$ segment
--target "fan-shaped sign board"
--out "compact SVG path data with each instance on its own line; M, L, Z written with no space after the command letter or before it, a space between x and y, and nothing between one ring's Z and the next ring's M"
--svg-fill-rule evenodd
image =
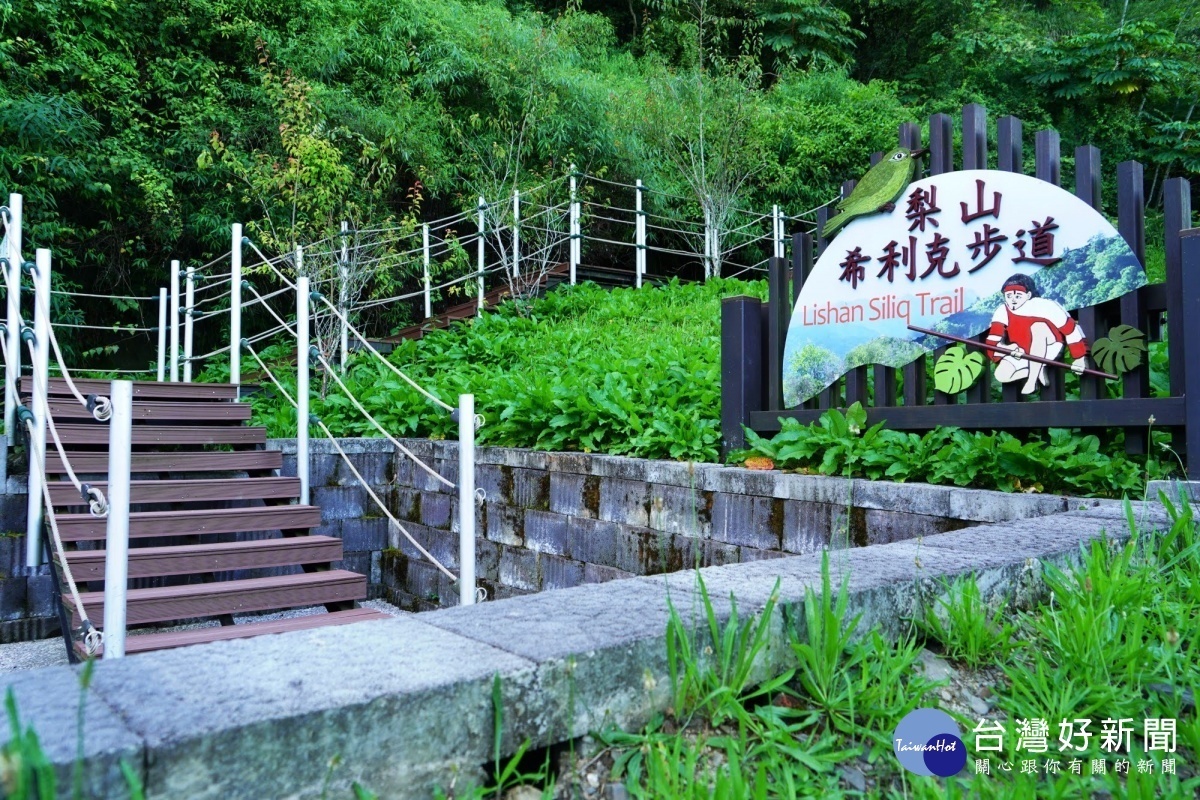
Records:
M853 367L874 363L898 368L952 340L911 331L913 325L964 339L986 334L992 348L977 348L996 363L996 377L1001 380L1026 380L1026 393L1036 387L1046 367L1021 355L1053 359L1069 354L1082 367L1092 331L1082 331L1066 312L1112 300L1145 284L1144 269L1122 237L1102 215L1067 191L1027 175L985 170L951 172L911 183L900 196L893 209L854 219L829 243L803 286L794 309L785 346L783 373L785 406L795 406L816 395Z

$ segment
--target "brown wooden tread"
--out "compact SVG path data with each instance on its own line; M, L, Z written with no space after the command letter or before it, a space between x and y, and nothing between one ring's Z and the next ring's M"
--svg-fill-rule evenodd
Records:
M257 451L217 452L132 453L132 473L179 472L217 472L271 470L282 469L282 452L269 450ZM80 474L106 474L108 470L108 454L104 452L68 452L68 458L73 469ZM46 463L47 472L51 474L65 474L65 469L55 449L50 446Z
M194 401L237 400L239 386L229 384L207 383L157 382L136 381L133 384L133 398L139 399L189 400ZM111 391L111 380L75 379L74 383L82 395L95 394L107 397ZM64 379L51 377L49 381L48 390L49 395L64 395L73 396ZM29 376L23 376L20 383L28 391L31 384Z
M320 507L308 505L282 505L254 508L208 509L156 512L132 512L129 516L129 537L134 538L158 536L195 535L289 529L306 529L319 526L322 521ZM92 541L105 539L107 519L85 514L57 514L59 531L64 541Z
M127 592L126 617L129 625L289 608L364 600L367 596L366 576L346 570L330 570L303 574L142 589L132 589ZM80 598L91 620L97 624L104 618L104 592L82 592ZM72 607L72 627L79 628L78 610Z
M298 478L284 477L259 478L194 479L180 480L135 480L130 482L131 503L204 502L237 500L294 499L299 497L301 486ZM48 486L52 502L57 508L87 505L69 481L49 481ZM107 482L97 481L89 484L107 493Z
M242 403L210 403L150 401L136 401L133 405L133 419L135 423L158 422L226 423L248 421L253 411L250 405ZM50 413L57 423L79 420L97 425L108 424L96 422L91 412L72 397L51 397L48 401ZM31 400L27 394L21 397L23 405L30 406Z
M218 627L209 627L170 632L134 634L127 636L125 650L127 655L211 642L335 626L392 618L388 614L368 608L353 609L291 618ZM76 645L83 657L82 645Z
M342 559L342 542L339 538L324 536L298 536L285 538L208 544L159 547L137 547L129 549L128 578L142 578L175 575L334 562ZM67 560L76 582L104 580L106 550L68 551Z
M262 427L251 427L238 425L187 426L165 425L135 425L132 429L132 445L207 445L212 444L257 445L266 443L266 429ZM108 434L106 428L88 424L66 424L56 423L56 427L61 442L65 445L94 445L108 447Z

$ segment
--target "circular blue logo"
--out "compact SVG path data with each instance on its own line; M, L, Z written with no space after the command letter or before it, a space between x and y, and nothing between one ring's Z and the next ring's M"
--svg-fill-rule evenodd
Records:
M960 728L951 716L942 710L933 708L918 708L906 715L896 727L893 737L894 752L902 767L916 775L947 777L957 774L965 767L967 755Z

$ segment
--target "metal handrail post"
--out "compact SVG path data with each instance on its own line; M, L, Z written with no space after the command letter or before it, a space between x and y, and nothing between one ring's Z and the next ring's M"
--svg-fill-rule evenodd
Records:
M643 206L643 197L644 189L642 181L638 178L636 185L635 212L636 216L635 223L636 246L635 265L635 283L637 288L641 288L643 284L643 278L646 268L646 221Z
M422 224L423 258L423 280L424 302L424 315L425 319L429 319L432 315L431 306L430 243L429 232L429 224Z
M242 252L243 237L241 224L233 224L232 229L231 258L230 319L230 383L236 386L240 383L241 312ZM240 400L240 389L238 395Z
M478 208L477 268L478 272L477 313L482 313L484 306L485 285L484 281L485 259L485 243L486 223L485 214L487 205L484 197L480 196Z
M341 249L339 263L339 308L341 315L339 322L340 330L340 371L345 372L349 349L349 333L348 329L349 309L349 250L348 246L349 228L349 221L341 221Z
M476 504L475 493L475 429L474 396L470 394L459 395L458 421L459 425L459 473L460 551L459 596L461 605L471 605L475 603L476 566L475 515Z
M194 317L195 291L194 268L189 266L185 272L185 296L184 325L183 364L183 382L188 383L192 382L192 359L194 343Z
M112 414L109 424L109 452L107 498L109 509L106 528L105 570L103 630L105 659L125 657L128 571L133 382L116 380L111 382L110 395Z
M5 411L6 452L2 455L7 458L7 447L13 443L18 423L16 410L19 403L17 388L20 376L21 356L21 329L22 325L20 299L22 256L22 242L23 196L15 193L8 196L9 221L7 227L7 252L3 254L7 259L8 280L7 311L8 360L5 367L5 382L6 388L4 405Z
M164 382L166 377L167 332L169 297L169 290L165 287L160 288L159 299L158 359L157 366L157 382Z
M34 346L31 408L34 440L30 448L30 470L28 484L26 566L35 568L41 564L42 554L41 540L43 521L43 483L45 479L45 463L47 427L47 401L50 323L51 253L49 249L37 249L33 278L35 301L33 339Z
M301 482L300 505L308 505L310 501L309 412L310 359L309 354L309 277L302 275L297 277L297 322L296 326L297 338L297 475ZM298 260L302 258L302 250L297 249Z
M573 163L570 168L570 213L569 284L574 286L577 282L577 272L580 261L580 255L581 251L579 238L580 234L579 223L579 216L580 208L578 200L576 167Z
M170 263L170 342L170 382L178 382L180 376L178 359L179 351L180 286L179 261L173 259Z

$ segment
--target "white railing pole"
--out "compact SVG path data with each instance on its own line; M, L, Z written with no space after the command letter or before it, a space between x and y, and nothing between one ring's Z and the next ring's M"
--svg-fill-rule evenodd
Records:
M636 182L636 224L635 228L636 234L635 277L636 287L641 288L646 267L646 235L645 218L643 208L643 183L639 178Z
M349 227L348 221L342 221L341 226L341 249L339 265L340 282L339 287L339 309L342 317L339 322L340 330L340 369L344 373L348 358L349 342L348 320L349 316L349 251L348 247Z
M178 382L180 376L178 359L179 349L180 290L179 261L173 259L170 263L170 338L169 352L170 374L170 382Z
M232 229L231 256L230 321L230 383L234 385L240 384L241 313L242 249L242 224L233 224ZM238 393L240 400L240 389Z
M111 382L110 395L112 414L109 423L109 452L107 494L109 510L107 518L105 559L103 632L104 636L104 659L125 657L127 605L131 456L133 383L119 380Z
M512 257L512 276L514 280L519 276L520 242L519 224L520 216L520 209L519 190L514 190L513 199L513 213L512 248L513 252Z
M310 500L309 411L310 360L309 355L309 277L301 275L297 279L297 473L301 483L300 505L308 505ZM302 263L302 251L297 249L298 263Z
M159 301L158 357L157 368L157 382L164 382L166 378L167 336L168 312L169 300L168 296L169 290L165 287L160 288Z
M777 258L782 258L784 245L782 235L782 229L783 225L779 206L777 204L772 206L772 234L773 256Z
M194 328L193 309L195 301L195 291L194 268L189 266L185 274L185 296L183 362L183 380L186 384L191 382L193 373L192 358L194 346Z
M482 313L484 306L485 282L485 243L486 223L485 214L487 206L485 197L479 196L478 215L477 264L478 274L477 313Z
M461 605L473 605L476 599L475 528L475 418L473 394L459 395L459 475L460 549L459 597Z
M576 168L573 163L570 168L571 173L570 180L570 222L569 226L570 234L569 259L569 283L574 286L577 282L577 272L580 261L580 232L579 228L580 210L577 193L577 181Z
M32 391L31 408L34 440L30 449L30 470L28 484L26 565L34 568L41 564L42 549L41 545L47 426L47 403L50 321L49 317L51 281L51 252L47 249L37 249L34 277L34 355L32 361Z
M8 284L11 290L7 294L7 325L8 359L5 368L5 382L4 421L6 437L5 451L1 456L7 459L7 449L15 441L18 423L16 410L19 403L17 385L20 377L21 353L21 329L22 325L20 301L20 292L22 269L22 234L23 196L15 193L8 196L9 219L6 230L8 250L3 254L7 260Z
M427 319L432 316L431 305L430 249L429 228L428 224L422 224L423 255L424 306L424 317Z

